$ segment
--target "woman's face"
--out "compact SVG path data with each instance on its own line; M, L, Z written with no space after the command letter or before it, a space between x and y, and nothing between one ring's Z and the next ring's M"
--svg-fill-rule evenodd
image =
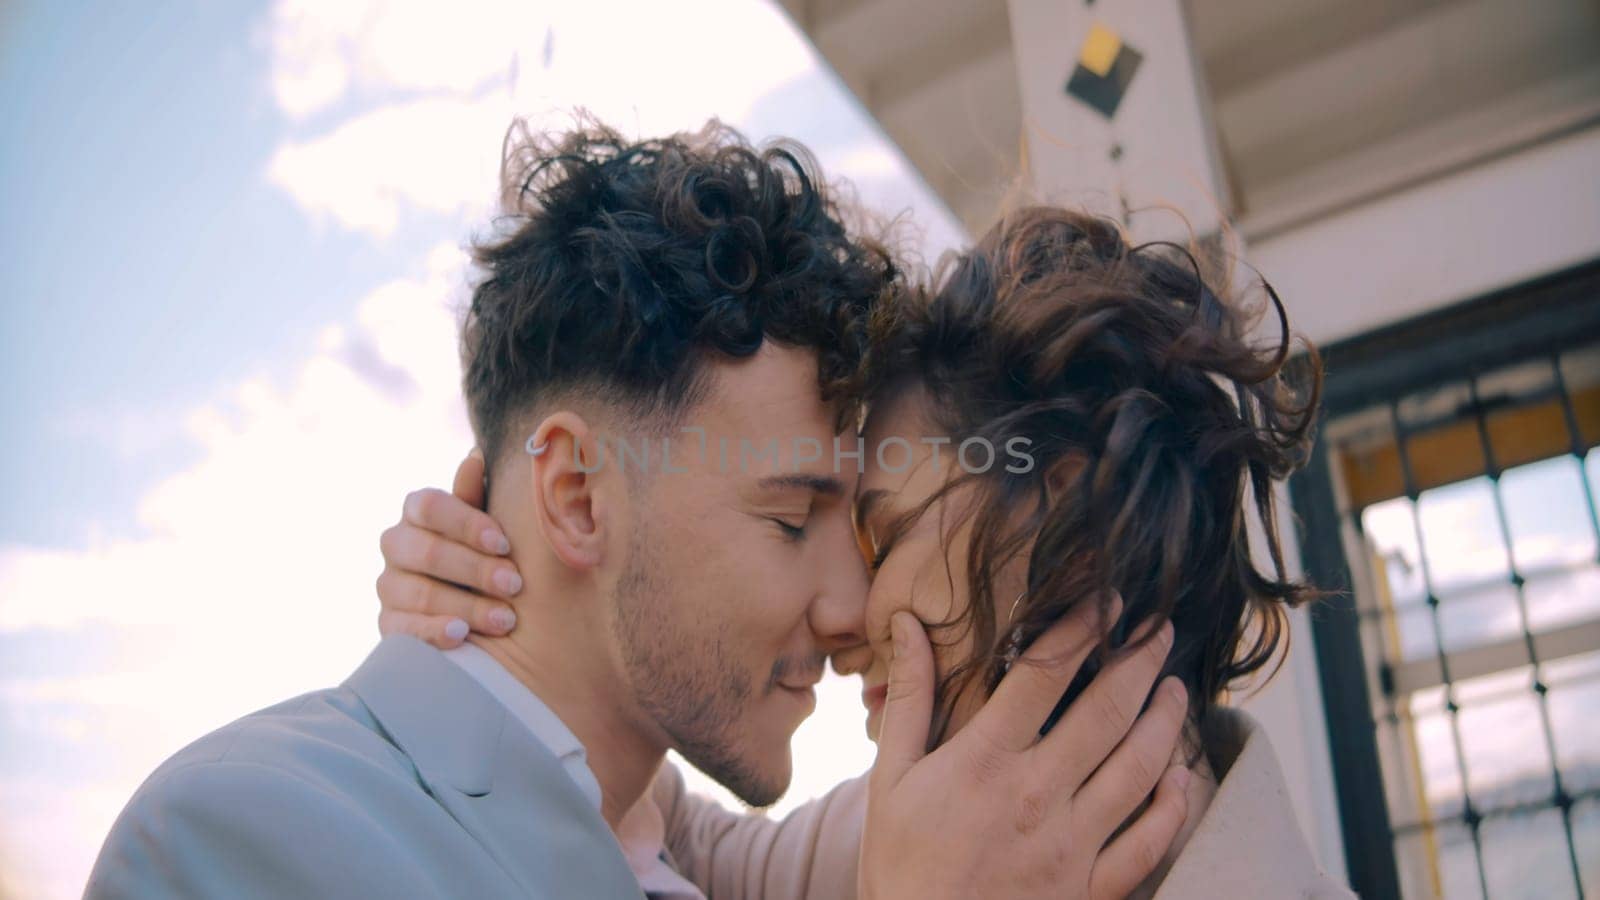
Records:
M896 517L918 507L959 471L955 446L931 424L929 400L921 386L914 386L877 405L866 422L864 468L857 492L856 529L863 556L874 569L866 607L867 646L841 651L833 660L836 671L863 674L868 737L876 741L881 726L890 657L890 617L899 610L909 611L928 628L935 652L936 676L941 677L973 652L973 637L960 621L969 603L966 559L972 524L959 515L971 501L971 490L966 486L944 496L903 532L890 534ZM945 738L960 728L983 703L980 691L972 688L956 699ZM996 597L1012 597L1025 586L1025 569L1021 562L999 573L992 594ZM1004 634L1008 610L997 610L997 625Z

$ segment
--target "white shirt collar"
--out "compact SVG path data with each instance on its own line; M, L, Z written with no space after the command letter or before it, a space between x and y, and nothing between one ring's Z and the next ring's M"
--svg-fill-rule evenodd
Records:
M481 648L470 643L465 643L459 647L443 651L443 655L476 680L557 757L563 768L598 811L601 807L602 797L598 781L587 763L586 751L580 740L534 692L508 672L499 662Z
M542 700L483 649L469 642L442 653L478 682L557 757L564 770L599 812L602 804L601 788L587 761L586 751L580 740ZM701 891L669 866L663 858L664 823L650 791L646 791L638 804L625 815L616 835L629 865L647 896L664 900L704 900Z

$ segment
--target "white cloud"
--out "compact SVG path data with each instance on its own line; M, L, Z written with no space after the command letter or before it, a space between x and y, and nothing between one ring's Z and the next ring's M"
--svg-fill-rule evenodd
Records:
M84 553L9 547L0 552L0 630L76 626L101 620L121 624L183 622L203 606L235 607L227 593L300 583L305 574L265 558L294 547L293 559L342 569L352 527L393 518L398 508L394 486L413 483L427 462L437 474L472 443L459 400L454 307L465 256L447 245L434 252L417 277L397 280L375 290L359 304L355 329L332 330L285 388L255 377L232 388L223 401L197 408L188 418L188 434L205 453L197 465L151 488L138 507L138 520L151 537L113 539ZM345 360L344 348L353 340L366 341L383 361L410 375L419 390L404 404ZM149 589L135 605L119 598L133 589ZM371 552L376 534L369 526L360 539Z
M392 233L405 212L422 211L479 220L494 200L502 135L511 119L514 108L499 94L474 101L424 99L389 105L352 120L317 138L280 145L269 164L268 178L288 192L315 221L384 237Z
M525 5L481 0L469 10L372 1L357 8L283 0L273 13L273 91L284 111L299 116L324 108L359 86L368 101L360 112L318 135L288 139L274 152L266 174L317 221L386 238L409 210L457 216L465 223L481 220L495 197L501 140L514 115L548 126L566 125L579 107L630 133L664 133L695 127L714 115L735 123L775 87L815 69L812 53L772 7L746 0L709 0L692 6L656 3L567 4L535 14Z
M494 80L510 77L517 67L517 54L542 42L548 27L547 4L500 2L496 0L460 0L446 4L426 0L331 2L316 0L281 0L274 7L267 29L272 61L270 88L281 110L294 119L321 111L352 93L381 93L398 89L421 92L469 93Z

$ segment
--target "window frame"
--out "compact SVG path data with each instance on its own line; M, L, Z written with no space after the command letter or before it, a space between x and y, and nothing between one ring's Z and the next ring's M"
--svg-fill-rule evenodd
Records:
M1389 817L1372 700L1384 674L1368 664L1362 638L1333 455L1328 443L1319 440L1306 467L1291 478L1290 489L1305 574L1329 595L1310 610L1312 640L1322 692L1348 876L1355 891L1367 900L1401 897L1393 828ZM1325 424L1430 388L1600 340L1600 259L1322 348L1326 371L1321 413Z

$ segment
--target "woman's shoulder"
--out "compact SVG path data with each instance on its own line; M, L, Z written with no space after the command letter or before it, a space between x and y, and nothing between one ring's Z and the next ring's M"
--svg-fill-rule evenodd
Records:
M1157 900L1201 900L1212 897L1265 896L1328 898L1346 898L1355 896L1339 880L1322 869L1301 830L1281 765L1265 729L1248 712L1220 706L1209 713L1203 736L1207 756L1219 781L1216 794L1156 895Z

